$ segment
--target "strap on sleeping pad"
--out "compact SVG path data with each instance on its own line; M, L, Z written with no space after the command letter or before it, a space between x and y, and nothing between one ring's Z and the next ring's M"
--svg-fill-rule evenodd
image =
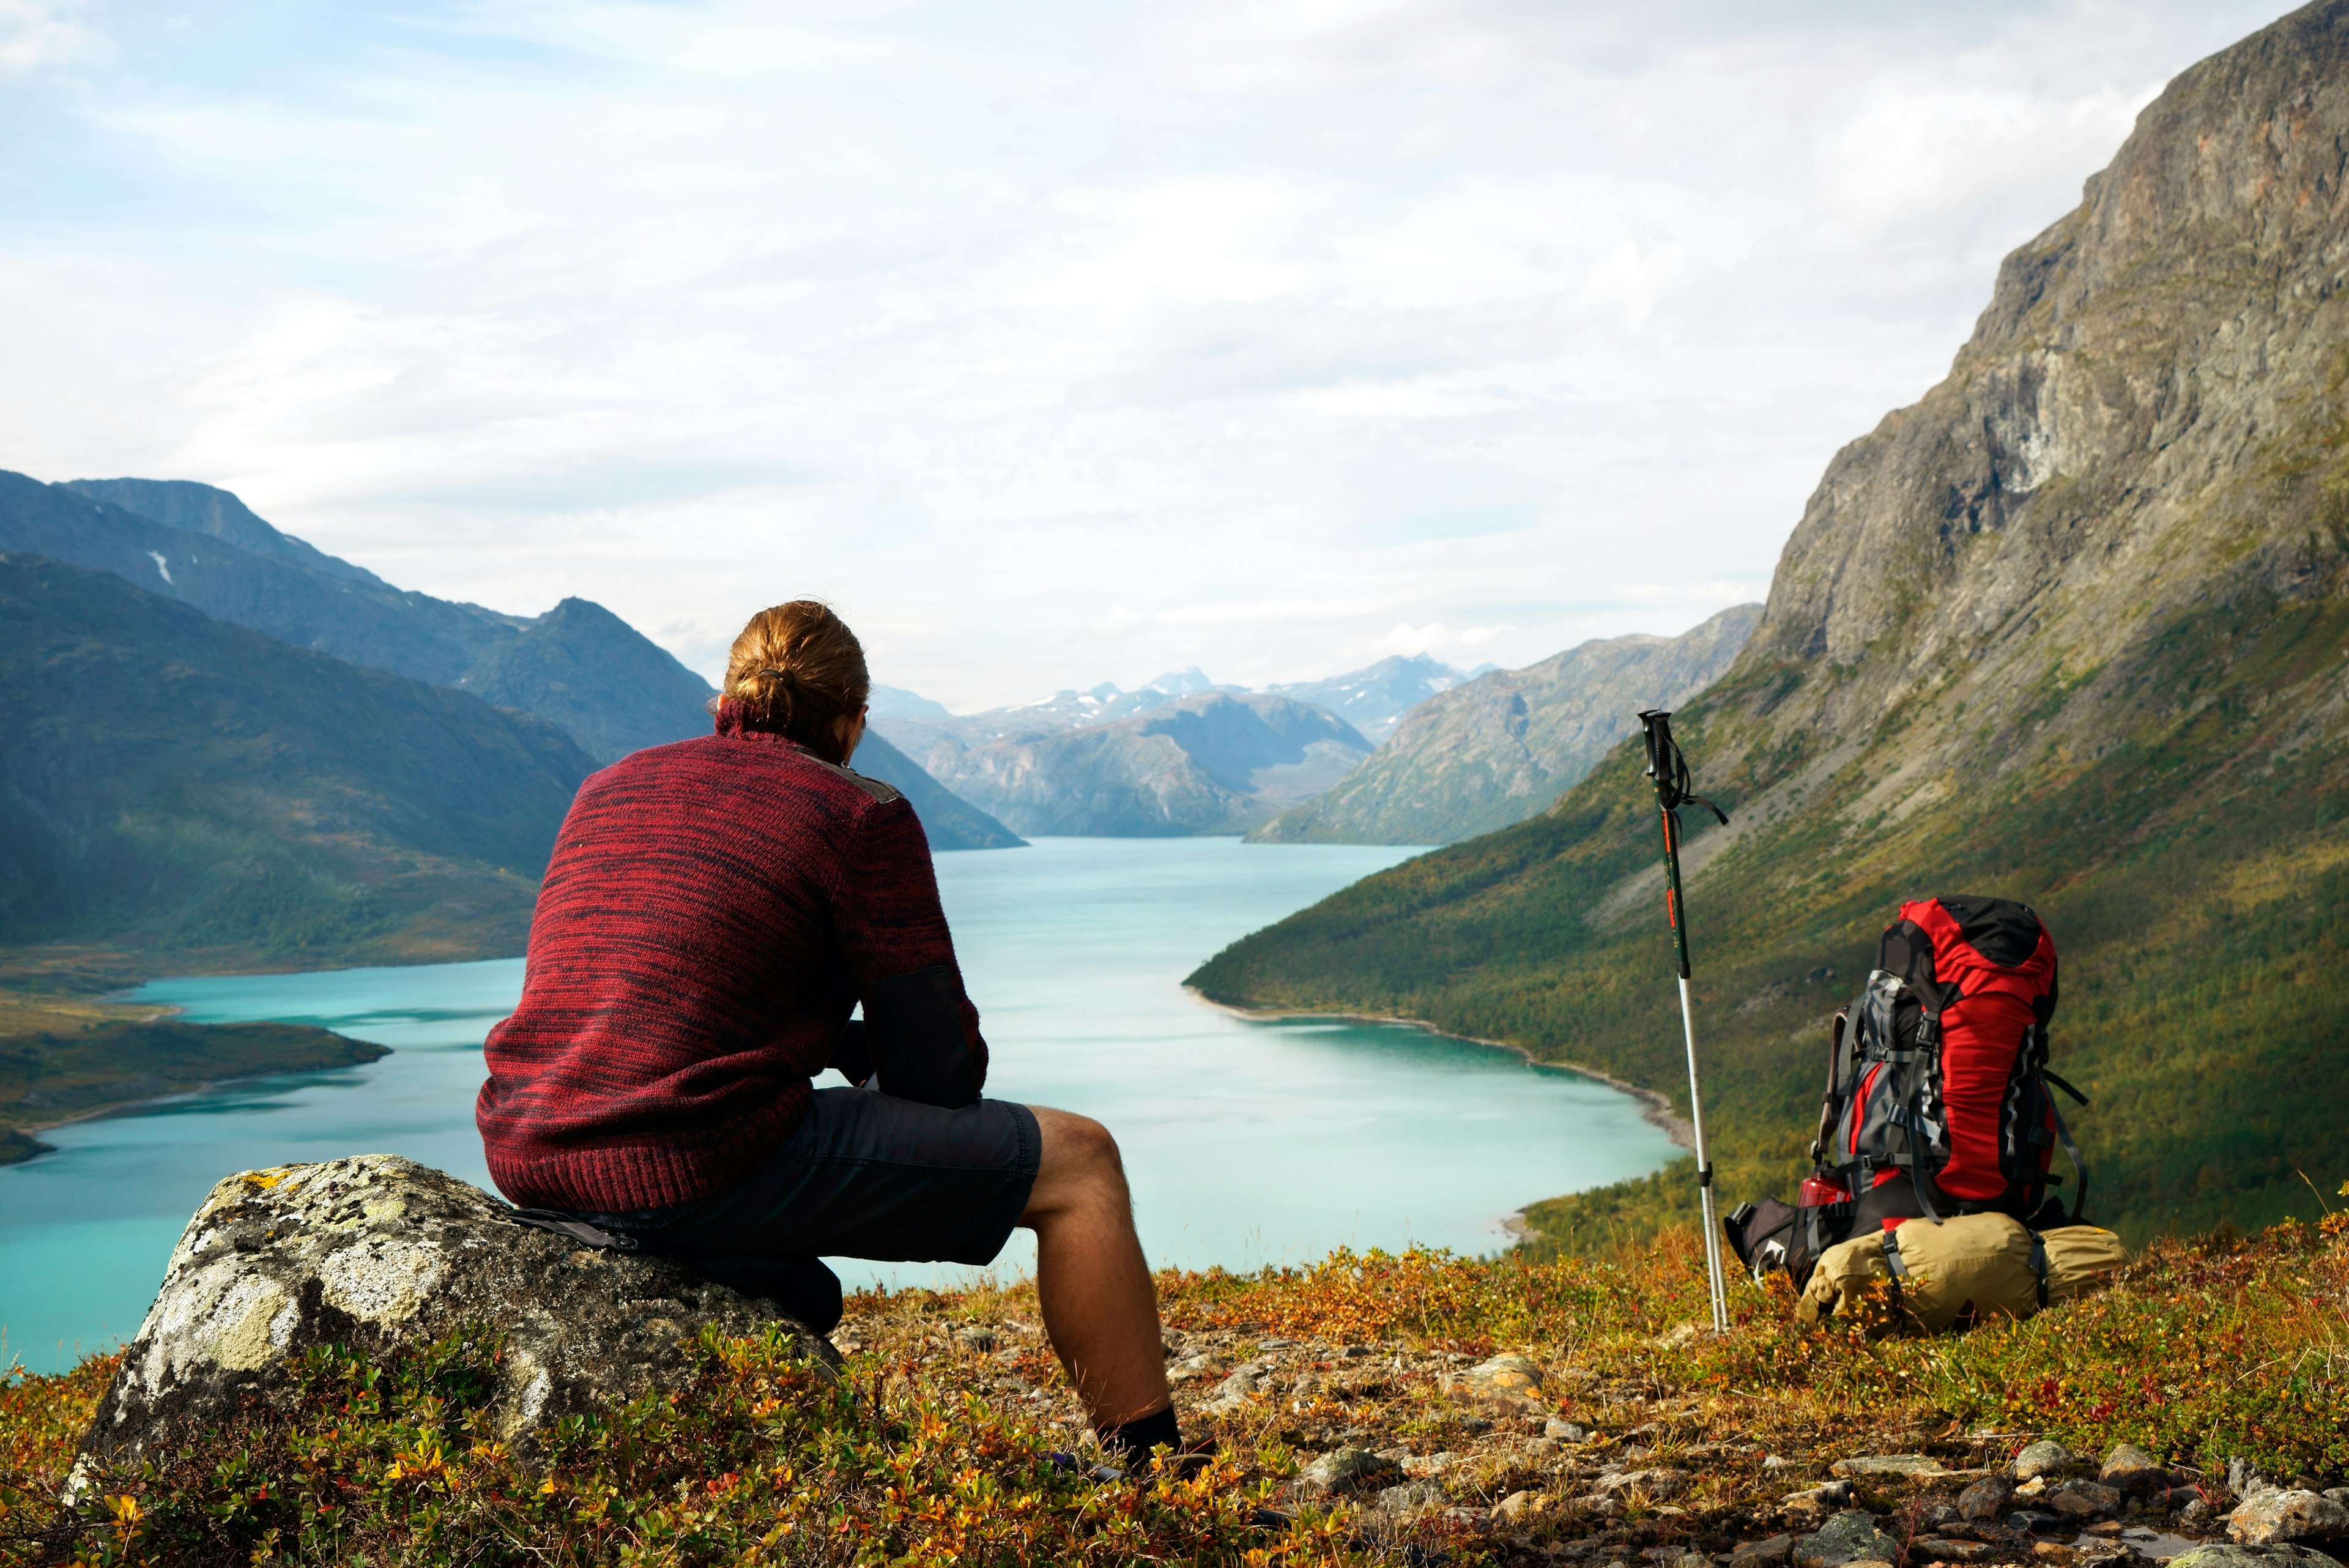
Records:
M2085 1223L2085 1209L2089 1176L2079 1148L2061 1112L2051 1096L2049 1102L2051 1113L2054 1116L2059 1138L2078 1176L2078 1185L2072 1206L2071 1223Z
M2044 1310L2049 1303L2049 1288L2048 1267L2044 1241L2040 1233L2033 1231L2031 1234L2031 1249L2030 1264L2035 1278L2038 1306Z
M504 1217L519 1224L564 1236L576 1243L601 1251L636 1252L646 1250L643 1241L635 1236L607 1231L560 1211L537 1209L511 1208L504 1210Z

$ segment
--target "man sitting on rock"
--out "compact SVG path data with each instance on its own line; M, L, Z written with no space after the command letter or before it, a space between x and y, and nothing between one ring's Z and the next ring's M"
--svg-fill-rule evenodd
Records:
M798 600L760 612L733 643L713 734L636 753L586 780L560 830L535 909L521 1003L490 1035L476 1116L494 1181L518 1205L560 1211L678 1257L722 1282L798 1305L823 1333L838 1319L838 1288L819 1255L987 1264L1019 1224L1036 1232L1039 1298L1048 1334L1106 1446L1140 1458L1176 1439L1154 1287L1138 1241L1117 1147L1102 1125L1078 1115L980 1097L988 1055L959 974L924 830L899 792L846 767L864 732L869 680L859 640L825 605ZM816 1089L811 1080L830 1065L860 1087Z

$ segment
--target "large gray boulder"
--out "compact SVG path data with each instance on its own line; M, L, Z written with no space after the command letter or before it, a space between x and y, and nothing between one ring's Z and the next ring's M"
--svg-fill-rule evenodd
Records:
M2244 1496L2228 1518L2230 1536L2239 1544L2261 1545L2349 1540L2349 1508L2325 1494L2305 1490L2258 1486Z
M683 1380L687 1343L706 1325L741 1336L776 1328L824 1366L838 1366L833 1347L769 1303L745 1297L658 1257L593 1249L516 1221L505 1206L473 1186L394 1155L367 1156L241 1173L219 1182L181 1235L160 1289L83 1442L84 1453L104 1460L135 1457L150 1443L259 1406L283 1406L295 1392L291 1366L310 1347L336 1344L379 1354L465 1332L502 1335L504 1349L491 1409L501 1435L522 1453L548 1424Z
M2340 1564L2330 1556L2297 1543L2271 1543L2253 1544L2210 1542L2197 1545L2169 1560L2168 1568L2340 1568Z

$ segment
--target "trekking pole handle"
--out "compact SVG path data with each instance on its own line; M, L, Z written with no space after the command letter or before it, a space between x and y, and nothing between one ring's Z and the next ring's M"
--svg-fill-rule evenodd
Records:
M1685 981L1692 975L1683 915L1675 810L1678 804L1680 775L1684 776L1684 763L1676 768L1679 753L1671 734L1669 711L1643 711L1640 715L1648 763L1646 773L1654 784L1660 815L1666 887L1666 913L1672 938L1678 975Z

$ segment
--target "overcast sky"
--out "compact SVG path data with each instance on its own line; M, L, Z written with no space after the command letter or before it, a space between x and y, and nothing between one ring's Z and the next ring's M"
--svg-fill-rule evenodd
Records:
M1830 453L1937 380L1987 297L1998 257L2065 212L2169 76L2282 12L2226 0L1447 4L1191 0L1120 5L202 3L0 0L0 464L46 480L130 474L224 484L276 524L405 586L529 614L575 593L608 605L707 674L750 610L800 594L829 597L864 634L877 678L968 709L1189 665L1247 684L1332 674L1398 650L1519 666L1589 636L1673 631L1764 591L1777 552Z

